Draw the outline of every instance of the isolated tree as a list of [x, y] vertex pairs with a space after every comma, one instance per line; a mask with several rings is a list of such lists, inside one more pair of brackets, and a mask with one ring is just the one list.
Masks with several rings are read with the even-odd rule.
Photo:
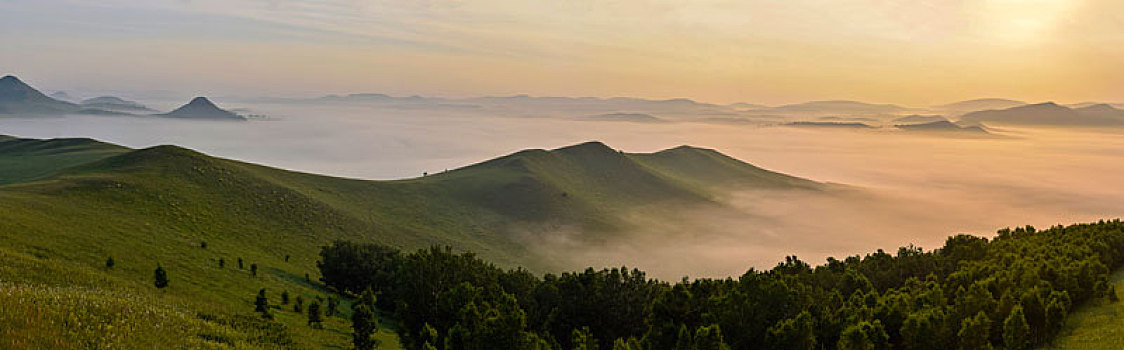
[[266, 296], [266, 290], [263, 288], [259, 290], [259, 292], [254, 302], [255, 306], [255, 312], [263, 313], [263, 314], [268, 312], [268, 300]]
[[254, 264], [251, 264], [251, 272], [252, 276], [256, 277], [257, 275], [258, 267], [256, 263], [252, 263]]
[[237, 260], [238, 268], [240, 269], [244, 269], [244, 262], [242, 258], [240, 257], [238, 257]]
[[298, 295], [297, 297], [296, 295], [295, 301], [293, 305], [293, 311], [299, 313], [303, 312], [303, 301], [304, 301], [302, 296]]
[[353, 331], [353, 344], [356, 350], [371, 350], [378, 346], [378, 340], [372, 337], [378, 330], [378, 324], [374, 308], [375, 302], [375, 298], [372, 291], [368, 287], [363, 293], [353, 306], [353, 313], [351, 318]]
[[1003, 340], [1008, 350], [1023, 350], [1029, 348], [1030, 342], [1030, 329], [1024, 314], [1022, 306], [1017, 305], [1013, 308], [1011, 313], [1004, 322], [1003, 329]]
[[1114, 303], [1119, 301], [1120, 300], [1116, 290], [1115, 285], [1110, 285], [1107, 291], [1107, 295], [1108, 301]]
[[289, 302], [289, 295], [287, 291], [283, 291], [281, 295], [281, 305], [287, 305]]
[[225, 260], [222, 258], [220, 258], [219, 261], [219, 266], [220, 268], [224, 268], [225, 266]]
[[112, 257], [108, 257], [105, 263], [106, 268], [112, 268], [115, 266], [115, 262], [113, 258]]
[[164, 288], [168, 286], [169, 282], [166, 271], [158, 263], [158, 265], [154, 272], [154, 283], [155, 287], [160, 289]]
[[208, 246], [206, 241], [201, 241], [200, 243], [200, 247], [203, 249], [207, 249]]
[[314, 328], [318, 329], [322, 328], [322, 323], [323, 319], [321, 313], [320, 307], [320, 303], [314, 301], [309, 304], [307, 312], [308, 316], [308, 324]]
[[327, 306], [326, 315], [330, 317], [335, 315], [339, 304], [339, 300], [333, 296], [329, 296], [327, 300]]
[[285, 255], [284, 260], [286, 262], [288, 262], [290, 259], [290, 255]]

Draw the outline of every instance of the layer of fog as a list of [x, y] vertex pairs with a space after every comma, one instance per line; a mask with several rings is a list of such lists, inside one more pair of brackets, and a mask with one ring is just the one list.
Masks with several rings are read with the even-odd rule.
[[[640, 123], [581, 120], [585, 113], [572, 118], [500, 115], [474, 110], [443, 110], [283, 104], [228, 105], [271, 116], [268, 120], [244, 122], [213, 122], [124, 117], [71, 116], [62, 118], [0, 118], [0, 134], [28, 137], [90, 137], [136, 148], [173, 143], [218, 156], [308, 172], [367, 179], [395, 179], [450, 169], [528, 148], [553, 148], [595, 139], [629, 152], [649, 152], [684, 144], [713, 148], [764, 168], [821, 181], [853, 185], [867, 190], [863, 197], [827, 197], [803, 193], [747, 191], [727, 194], [727, 201], [749, 216], [697, 212], [672, 220], [650, 222], [647, 229], [596, 245], [568, 239], [564, 231], [551, 240], [536, 240], [534, 250], [565, 267], [629, 265], [644, 269], [661, 278], [737, 275], [749, 267], [768, 268], [791, 253], [816, 264], [828, 256], [840, 257], [913, 244], [929, 249], [939, 247], [946, 236], [960, 232], [990, 235], [1000, 227], [1029, 224], [1040, 226], [1118, 217], [1124, 202], [1124, 186], [1116, 185], [1124, 163], [1124, 132], [1029, 129], [1004, 129], [1005, 139], [971, 139], [913, 136], [901, 132], [804, 129], [690, 122]], [[643, 222], [649, 218], [638, 214], [633, 220]]]

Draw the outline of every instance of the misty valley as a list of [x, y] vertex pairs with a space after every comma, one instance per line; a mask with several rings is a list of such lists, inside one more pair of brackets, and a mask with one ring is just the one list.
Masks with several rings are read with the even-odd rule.
[[779, 106], [706, 104], [687, 99], [508, 97], [440, 98], [375, 94], [330, 95], [318, 98], [208, 98], [135, 101], [110, 95], [80, 100], [67, 93], [46, 94], [12, 75], [0, 80], [0, 134], [0, 181], [0, 306], [0, 343], [11, 348], [182, 348], [531, 349], [1081, 349], [1114, 323], [1102, 321], [1117, 309], [1117, 287], [1124, 283], [1124, 227], [1117, 218], [1124, 191], [1114, 186], [1123, 156], [1124, 112], [1109, 104], [1064, 105], [988, 99], [919, 108], [831, 100]]

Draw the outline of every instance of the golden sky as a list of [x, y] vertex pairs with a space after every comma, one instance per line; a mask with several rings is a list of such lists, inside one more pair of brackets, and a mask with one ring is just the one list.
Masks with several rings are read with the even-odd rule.
[[742, 102], [775, 104], [824, 99], [849, 99], [920, 106], [981, 97], [1002, 97], [1036, 101], [1124, 101], [1124, 2], [1117, 0], [970, 0], [924, 1], [865, 0], [595, 1], [482, 0], [478, 1], [399, 1], [395, 0], [257, 1], [197, 0], [118, 1], [10, 0], [0, 2], [0, 69], [40, 86], [58, 89], [169, 90], [192, 94], [303, 96], [330, 93], [374, 92], [447, 96], [510, 95], [684, 97], [710, 102]]

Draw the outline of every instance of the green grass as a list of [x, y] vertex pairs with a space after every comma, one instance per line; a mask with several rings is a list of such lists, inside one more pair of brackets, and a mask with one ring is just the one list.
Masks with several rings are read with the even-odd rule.
[[[1080, 350], [1121, 349], [1124, 345], [1124, 302], [1110, 302], [1102, 298], [1098, 298], [1077, 308], [1066, 320], [1066, 324], [1053, 343], [1043, 349], [1056, 350]], [[1124, 290], [1124, 269], [1111, 274], [1110, 280], [1115, 286], [1117, 291]]]
[[[254, 321], [252, 298], [265, 287], [273, 304], [279, 303], [282, 290], [309, 301], [328, 294], [317, 281], [316, 259], [319, 247], [337, 239], [382, 243], [411, 250], [439, 243], [470, 251], [501, 265], [546, 270], [513, 236], [512, 227], [568, 225], [608, 235], [628, 227], [616, 213], [668, 203], [720, 206], [703, 184], [719, 183], [716, 172], [740, 185], [773, 186], [796, 179], [758, 169], [711, 151], [693, 159], [680, 159], [676, 153], [659, 155], [659, 160], [619, 152], [595, 142], [549, 151], [525, 151], [445, 173], [399, 181], [360, 181], [293, 172], [217, 158], [169, 145], [135, 150], [84, 139], [31, 140], [0, 137], [0, 272], [0, 307], [20, 311], [0, 317], [0, 348], [26, 349], [91, 347], [152, 348], [154, 343], [183, 344], [183, 348], [347, 348], [350, 340], [347, 320], [331, 317], [322, 330], [306, 327], [305, 317], [286, 306], [275, 311], [279, 326]], [[152, 286], [152, 273], [158, 263], [167, 270], [171, 284], [161, 291]], [[393, 332], [380, 332], [384, 350], [398, 347]], [[248, 272], [251, 262], [260, 265], [256, 278]], [[116, 260], [114, 269], [103, 268], [107, 256]], [[691, 166], [693, 171], [673, 171], [677, 166]], [[245, 270], [236, 267], [239, 256], [245, 260]], [[25, 311], [41, 308], [32, 318]], [[291, 337], [293, 345], [278, 345]]]
[[128, 148], [87, 139], [66, 139], [46, 140], [22, 139], [0, 136], [0, 185], [4, 184], [28, 181], [47, 177], [67, 168], [83, 164], [130, 151]]

